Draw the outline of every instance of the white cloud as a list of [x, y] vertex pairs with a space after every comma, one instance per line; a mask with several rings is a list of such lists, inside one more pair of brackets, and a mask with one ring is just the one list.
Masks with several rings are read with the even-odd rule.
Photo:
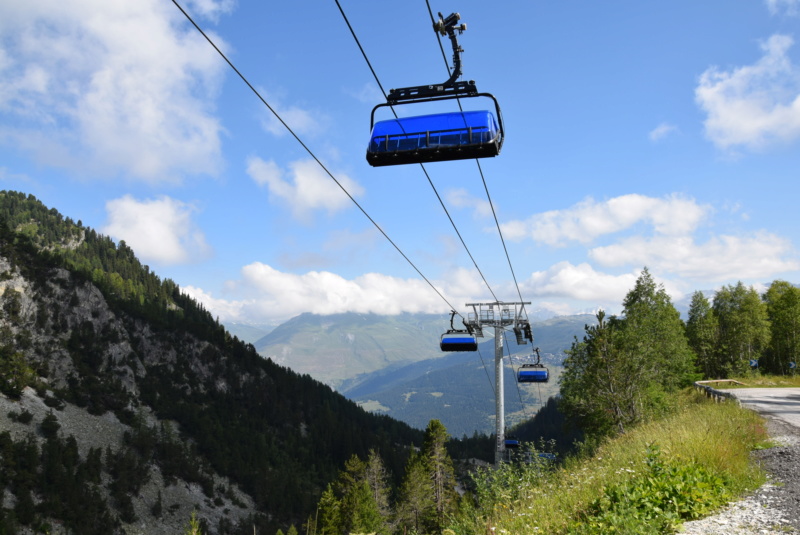
[[661, 140], [667, 137], [672, 133], [677, 131], [677, 126], [667, 123], [660, 123], [656, 128], [649, 132], [648, 136], [651, 141], [656, 142]]
[[638, 273], [629, 273], [621, 275], [610, 275], [596, 271], [589, 264], [585, 263], [575, 265], [563, 260], [544, 271], [535, 271], [522, 285], [523, 293], [538, 297], [552, 297], [569, 298], [589, 302], [619, 304], [630, 289], [634, 286]]
[[[323, 209], [331, 213], [338, 212], [351, 205], [352, 201], [332, 179], [322, 169], [314, 160], [295, 161], [289, 164], [288, 178], [284, 179], [284, 173], [275, 162], [253, 157], [248, 160], [247, 172], [257, 184], [267, 187], [274, 200], [288, 203], [294, 216], [302, 220], [307, 219], [310, 211]], [[357, 182], [343, 174], [335, 174], [336, 178], [352, 197], [357, 197], [363, 194], [364, 190]]]
[[[172, 4], [156, 0], [139, 0], [132, 2], [27, 0], [0, 3], [0, 142], [32, 153], [40, 163], [69, 169], [82, 175], [116, 176], [120, 174], [154, 183], [166, 180], [177, 180], [183, 174], [215, 174], [221, 169], [220, 125], [210, 104], [218, 89], [225, 66], [217, 54], [193, 28], [188, 27], [182, 14]], [[228, 9], [229, 2], [198, 0], [193, 3], [212, 17]]]
[[[203, 305], [214, 317], [219, 317], [221, 321], [239, 321], [246, 320], [252, 323], [258, 323], [259, 320], [252, 318], [245, 312], [247, 304], [245, 301], [231, 301], [215, 298], [209, 293], [200, 288], [189, 285], [190, 286], [181, 286], [181, 291]], [[284, 320], [289, 318], [283, 318]]]
[[800, 0], [766, 0], [766, 3], [771, 14], [775, 15], [781, 13], [782, 11], [786, 14], [792, 16], [800, 14]]
[[126, 194], [124, 197], [107, 202], [108, 222], [100, 231], [118, 240], [124, 240], [134, 251], [139, 259], [165, 264], [177, 264], [199, 260], [209, 255], [210, 251], [203, 234], [194, 224], [190, 218], [195, 210], [193, 206], [165, 196], [155, 200], [138, 201]]
[[219, 20], [220, 15], [231, 13], [235, 5], [234, 0], [223, 0], [219, 1], [215, 0], [189, 0], [186, 5], [199, 13], [203, 17], [211, 20], [215, 22]]
[[[349, 312], [385, 314], [412, 313], [446, 313], [448, 306], [426, 282], [418, 278], [404, 279], [376, 273], [368, 273], [350, 280], [329, 271], [311, 271], [300, 274], [282, 272], [264, 263], [257, 262], [243, 267], [241, 279], [227, 285], [232, 296], [230, 300], [215, 298], [202, 289], [192, 287], [183, 289], [224, 321], [246, 321], [253, 323], [283, 321], [306, 311], [322, 315]], [[480, 279], [470, 270], [458, 270], [447, 277], [447, 283], [433, 283], [454, 307], [460, 308], [471, 299]]]
[[758, 232], [747, 236], [722, 236], [714, 237], [704, 243], [698, 243], [691, 236], [658, 236], [650, 239], [639, 236], [630, 238], [609, 246], [594, 248], [589, 253], [590, 257], [601, 265], [609, 267], [632, 265], [647, 265], [658, 271], [673, 273], [693, 280], [710, 282], [743, 279], [767, 279], [781, 273], [797, 270], [800, 265], [789, 241], [768, 232]]
[[272, 108], [282, 119], [286, 126], [269, 110], [263, 112], [262, 127], [268, 132], [278, 137], [290, 134], [287, 126], [296, 134], [302, 136], [314, 136], [323, 132], [328, 119], [324, 113], [305, 109], [294, 105], [284, 105], [276, 94], [269, 94], [264, 90], [258, 91], [263, 95]]
[[[530, 238], [541, 243], [563, 247], [572, 242], [586, 244], [607, 235], [609, 244], [588, 249], [588, 258], [597, 266], [605, 268], [639, 268], [643, 266], [691, 281], [707, 283], [736, 280], [764, 280], [800, 269], [800, 257], [790, 241], [771, 232], [757, 231], [735, 235], [711, 235], [702, 241], [697, 236], [701, 223], [712, 214], [712, 207], [675, 195], [660, 199], [634, 195], [627, 195], [599, 203], [589, 199], [565, 210], [537, 214], [526, 221], [516, 221], [503, 225], [504, 234], [510, 239]], [[598, 276], [587, 263], [576, 268], [571, 265], [557, 264], [550, 271], [541, 273], [538, 281], [554, 279], [560, 282], [585, 277], [599, 281], [606, 275]], [[725, 208], [743, 220], [749, 219], [737, 204]]]
[[536, 214], [525, 221], [511, 221], [501, 225], [504, 236], [511, 240], [532, 239], [537, 242], [555, 246], [563, 246], [571, 240], [586, 244], [601, 236], [620, 232], [640, 223], [647, 223], [653, 226], [656, 233], [667, 235], [684, 235], [693, 231], [709, 211], [709, 207], [700, 205], [693, 200], [674, 195], [659, 199], [636, 194], [630, 194], [617, 197], [601, 202], [589, 198], [565, 210], [556, 210]]
[[448, 190], [445, 194], [447, 203], [457, 208], [468, 208], [473, 210], [475, 217], [484, 218], [492, 215], [491, 206], [487, 199], [480, 198], [471, 196], [466, 190], [460, 188]]
[[[641, 268], [637, 268], [628, 273], [614, 275], [598, 271], [586, 263], [575, 265], [564, 260], [552, 266], [548, 270], [534, 272], [522, 285], [523, 295], [530, 295], [538, 298], [549, 297], [565, 300], [572, 300], [573, 304], [584, 303], [578, 307], [582, 313], [592, 310], [603, 309], [612, 313], [620, 313], [624, 297], [634, 287], [636, 279], [641, 275]], [[674, 302], [685, 296], [685, 286], [682, 282], [664, 278], [651, 270], [655, 281], [662, 286]], [[577, 314], [575, 305], [567, 308], [562, 303], [561, 307], [565, 314]], [[545, 303], [537, 299], [536, 304]], [[551, 309], [555, 310], [554, 306], [550, 305]]]
[[787, 51], [794, 45], [792, 38], [785, 35], [774, 35], [761, 45], [764, 55], [754, 64], [723, 71], [714, 66], [702, 73], [695, 95], [698, 105], [708, 114], [704, 124], [707, 137], [722, 150], [739, 146], [758, 149], [777, 142], [791, 142], [800, 136], [800, 69], [793, 65]]
[[367, 82], [360, 88], [356, 90], [348, 89], [346, 93], [362, 103], [373, 106], [386, 100], [386, 98], [382, 93], [377, 85], [371, 82]]

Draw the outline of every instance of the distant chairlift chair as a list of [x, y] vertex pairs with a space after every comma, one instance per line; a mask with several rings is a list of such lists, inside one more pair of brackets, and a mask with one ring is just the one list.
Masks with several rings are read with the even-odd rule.
[[541, 358], [540, 357], [539, 348], [534, 348], [534, 352], [536, 356], [536, 363], [523, 364], [519, 369], [517, 377], [518, 383], [526, 383], [530, 382], [537, 383], [545, 383], [549, 381], [549, 370], [540, 362]]

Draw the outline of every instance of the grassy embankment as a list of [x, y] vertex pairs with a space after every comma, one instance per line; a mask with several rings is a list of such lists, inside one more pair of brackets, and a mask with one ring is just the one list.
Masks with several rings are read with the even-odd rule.
[[497, 472], [487, 472], [477, 478], [478, 507], [463, 510], [452, 527], [457, 534], [545, 534], [672, 533], [684, 521], [704, 516], [740, 495], [759, 486], [765, 479], [765, 474], [751, 463], [748, 452], [770, 444], [763, 422], [759, 416], [732, 403], [713, 403], [694, 391], [686, 390], [676, 402], [681, 406], [667, 418], [640, 426], [615, 439], [606, 441], [591, 454], [567, 460], [564, 465], [552, 471], [544, 470], [533, 465], [507, 465]]
[[732, 379], [742, 384], [723, 382], [713, 385], [717, 389], [749, 388], [769, 388], [773, 387], [777, 388], [796, 387], [800, 387], [800, 374], [793, 376], [785, 376], [763, 375], [758, 373]]

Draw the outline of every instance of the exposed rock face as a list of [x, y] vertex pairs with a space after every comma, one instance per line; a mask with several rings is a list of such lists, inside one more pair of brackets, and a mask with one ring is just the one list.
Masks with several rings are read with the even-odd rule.
[[[187, 393], [202, 388], [203, 382], [190, 381], [188, 377], [211, 378], [213, 371], [210, 362], [224, 358], [217, 348], [186, 333], [155, 333], [148, 324], [115, 312], [98, 289], [91, 282], [78, 280], [68, 270], [52, 269], [43, 283], [27, 280], [6, 258], [0, 257], [0, 343], [24, 354], [26, 363], [43, 376], [37, 390], [26, 386], [18, 400], [0, 394], [0, 432], [8, 431], [13, 441], [35, 440], [40, 446], [46, 441], [38, 427], [47, 415], [54, 415], [59, 425], [58, 435], [64, 438], [75, 437], [81, 458], [85, 460], [91, 448], [114, 453], [125, 447], [124, 435], [131, 432], [131, 427], [120, 421], [112, 411], [91, 411], [72, 403], [54, 399], [90, 369], [93, 375], [113, 380], [119, 391], [114, 396], [125, 403], [124, 409], [156, 429], [161, 423], [147, 406], [141, 403], [139, 382], [153, 366], [186, 366], [189, 371], [184, 387]], [[235, 524], [256, 512], [252, 499], [219, 475], [212, 474], [214, 492], [211, 497], [197, 484], [172, 478], [167, 482], [156, 463], [149, 463], [147, 481], [132, 500], [136, 521], [121, 525], [125, 533], [170, 534], [183, 532], [193, 510], [213, 528], [224, 518]], [[104, 475], [103, 482], [99, 487], [102, 496], [111, 504], [108, 475]], [[229, 388], [224, 378], [215, 378], [210, 383], [222, 393]], [[17, 497], [6, 491], [4, 507], [13, 507]], [[159, 496], [164, 509], [158, 519], [152, 513]], [[32, 417], [26, 424], [17, 417], [24, 412]], [[61, 533], [59, 521], [53, 521], [53, 533]], [[176, 431], [180, 428], [174, 421], [169, 424]]]

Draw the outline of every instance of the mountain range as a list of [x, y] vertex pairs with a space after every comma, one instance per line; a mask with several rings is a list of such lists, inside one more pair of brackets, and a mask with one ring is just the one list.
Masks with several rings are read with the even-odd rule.
[[[489, 434], [495, 431], [494, 372], [494, 340], [489, 330], [479, 344], [479, 351], [466, 353], [445, 353], [439, 349], [439, 338], [449, 327], [449, 315], [403, 314], [393, 316], [347, 313], [326, 316], [303, 314], [279, 326], [254, 344], [261, 355], [327, 383], [368, 410], [389, 415], [417, 428], [424, 428], [432, 418], [440, 419], [453, 436], [472, 436], [475, 432]], [[543, 385], [517, 387], [515, 371], [521, 364], [531, 360], [532, 345], [517, 345], [515, 337], [505, 337], [504, 352], [514, 358], [506, 360], [504, 381], [507, 422], [509, 426], [530, 417], [551, 397], [558, 394], [557, 383], [564, 354], [576, 337], [582, 338], [585, 325], [595, 321], [594, 315], [561, 316], [533, 323], [534, 345], [540, 349], [542, 360], [551, 370], [551, 381]]]

